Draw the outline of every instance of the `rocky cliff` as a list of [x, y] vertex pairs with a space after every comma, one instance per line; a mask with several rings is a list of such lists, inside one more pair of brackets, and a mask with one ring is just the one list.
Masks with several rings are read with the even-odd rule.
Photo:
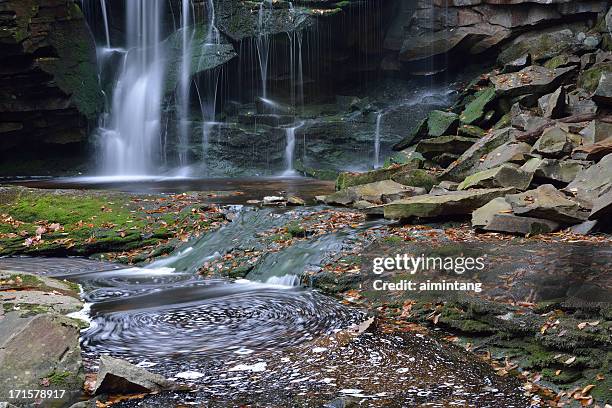
[[98, 85], [95, 47], [94, 42], [80, 9], [73, 0], [0, 0], [0, 101], [0, 155], [8, 156], [7, 151], [16, 148], [20, 151], [45, 150], [51, 146], [80, 144], [87, 138], [89, 126], [101, 111], [103, 98]]

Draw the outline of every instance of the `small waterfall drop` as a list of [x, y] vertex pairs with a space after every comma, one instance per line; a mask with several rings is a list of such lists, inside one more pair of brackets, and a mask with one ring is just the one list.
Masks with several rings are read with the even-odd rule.
[[[266, 98], [268, 94], [267, 89], [267, 82], [270, 46], [270, 39], [264, 28], [265, 22], [268, 15], [266, 7], [264, 6], [265, 0], [259, 5], [258, 18], [258, 32], [256, 42], [257, 52], [261, 79], [262, 97]], [[272, 3], [273, 2], [269, 1], [270, 12], [271, 14]]]
[[103, 157], [102, 172], [108, 175], [146, 175], [155, 170], [161, 147], [161, 108], [163, 92], [163, 82], [165, 69], [164, 56], [161, 40], [161, 20], [164, 4], [164, 0], [130, 0], [126, 5], [126, 49], [116, 86], [114, 91], [110, 113], [103, 116], [99, 134]]
[[286, 135], [285, 162], [285, 170], [283, 175], [288, 176], [295, 175], [296, 173], [294, 169], [294, 163], [295, 137], [295, 131], [303, 124], [300, 124], [294, 127], [290, 127], [285, 129]]
[[187, 166], [187, 153], [189, 141], [189, 105], [190, 93], [191, 71], [191, 42], [194, 31], [191, 27], [190, 18], [191, 0], [182, 0], [181, 22], [182, 38], [182, 43], [181, 72], [180, 81], [178, 110], [179, 142], [179, 163], [181, 167]]
[[102, 13], [105, 32], [106, 44], [107, 48], [110, 49], [111, 47], [110, 36], [109, 27], [109, 23], [107, 11], [106, 0], [100, 0], [100, 5]]
[[373, 164], [374, 168], [380, 168], [380, 131], [383, 114], [381, 111], [377, 115], [376, 122], [374, 140], [374, 159]]

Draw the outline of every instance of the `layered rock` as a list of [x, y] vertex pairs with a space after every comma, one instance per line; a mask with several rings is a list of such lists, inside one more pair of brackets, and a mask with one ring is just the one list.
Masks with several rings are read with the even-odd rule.
[[7, 0], [0, 3], [0, 57], [3, 61], [0, 73], [0, 151], [25, 145], [29, 149], [44, 149], [44, 146], [78, 144], [87, 139], [88, 125], [94, 121], [102, 108], [103, 99], [98, 83], [94, 42], [81, 11], [73, 0]]

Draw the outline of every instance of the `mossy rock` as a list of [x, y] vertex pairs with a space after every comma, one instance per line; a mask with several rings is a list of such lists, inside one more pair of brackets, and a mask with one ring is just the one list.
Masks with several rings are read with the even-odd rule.
[[438, 137], [444, 135], [451, 135], [455, 133], [459, 124], [459, 118], [457, 114], [450, 112], [435, 110], [429, 113], [427, 122], [428, 132], [428, 136], [433, 137]]
[[410, 169], [396, 173], [391, 179], [396, 182], [407, 186], [420, 187], [424, 188], [428, 191], [430, 191], [432, 187], [438, 183], [437, 178], [433, 175], [424, 170], [420, 169]]
[[612, 73], [612, 62], [609, 61], [596, 64], [590, 68], [586, 70], [581, 72], [578, 78], [577, 85], [581, 88], [585, 89], [588, 92], [594, 92], [598, 85], [601, 77], [603, 73]]
[[481, 123], [488, 111], [486, 110], [489, 104], [494, 100], [496, 95], [494, 87], [490, 87], [477, 92], [474, 99], [468, 104], [466, 106], [460, 117], [461, 123], [468, 125], [477, 125]]

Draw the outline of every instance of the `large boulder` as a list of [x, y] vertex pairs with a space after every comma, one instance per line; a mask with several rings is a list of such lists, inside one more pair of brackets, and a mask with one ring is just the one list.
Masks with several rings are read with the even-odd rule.
[[492, 200], [483, 206], [477, 209], [472, 212], [472, 217], [471, 221], [472, 227], [477, 228], [483, 228], [488, 225], [496, 214], [512, 213], [512, 209], [511, 205], [506, 201], [504, 197], [499, 197]]
[[177, 388], [175, 383], [164, 378], [163, 376], [149, 372], [143, 368], [136, 366], [126, 361], [103, 355], [101, 355], [99, 369], [96, 382], [94, 388], [94, 394], [124, 394], [147, 393], [172, 390]]
[[512, 188], [504, 188], [500, 189], [480, 189], [460, 191], [439, 195], [428, 195], [418, 196], [396, 201], [388, 204], [384, 206], [384, 217], [390, 219], [408, 219], [413, 217], [434, 218], [446, 216], [467, 215], [495, 198], [504, 196], [517, 191]]
[[25, 146], [32, 150], [36, 148], [43, 149], [47, 146], [68, 145], [78, 145], [86, 140], [91, 125], [95, 125], [95, 120], [103, 107], [103, 96], [99, 84], [94, 40], [78, 5], [72, 0], [4, 0], [0, 4], [0, 57], [3, 62], [0, 77], [0, 151], [14, 147]]
[[495, 214], [483, 229], [486, 231], [496, 232], [500, 232], [523, 235], [533, 235], [553, 232], [560, 229], [560, 224], [554, 221], [530, 217], [518, 216], [511, 214]]
[[530, 54], [534, 61], [541, 61], [571, 50], [575, 44], [574, 34], [571, 29], [563, 28], [551, 28], [542, 30], [529, 32], [520, 35], [505, 47], [498, 57], [498, 61], [501, 65], [506, 64], [526, 54]]
[[426, 158], [430, 159], [444, 153], [459, 155], [466, 151], [470, 147], [474, 144], [475, 140], [474, 138], [459, 136], [442, 136], [434, 138], [424, 139], [419, 142], [416, 147], [416, 151], [422, 154]]
[[394, 165], [392, 166], [361, 173], [355, 172], [344, 172], [340, 173], [336, 181], [336, 190], [341, 190], [349, 187], [372, 183], [385, 180], [390, 180], [395, 174], [406, 171], [412, 170], [414, 166], [408, 165]]
[[325, 197], [324, 200], [325, 204], [347, 206], [360, 201], [367, 201], [373, 203], [379, 204], [426, 193], [425, 189], [416, 187], [406, 186], [391, 180], [385, 180], [372, 183], [354, 186], [343, 189]]
[[457, 114], [450, 112], [435, 110], [429, 113], [427, 122], [428, 130], [428, 136], [432, 137], [436, 137], [444, 135], [450, 135], [454, 134], [457, 130], [459, 123], [459, 119]]
[[527, 172], [511, 164], [503, 164], [501, 166], [479, 172], [467, 177], [464, 181], [459, 184], [458, 190], [465, 190], [473, 188], [488, 188], [513, 187], [519, 190], [524, 190], [528, 188], [533, 177], [533, 173]]
[[597, 87], [593, 96], [593, 100], [599, 105], [604, 106], [612, 106], [612, 75], [608, 72], [604, 72], [601, 76]]
[[484, 156], [478, 167], [479, 170], [484, 170], [500, 166], [505, 163], [523, 163], [526, 159], [526, 154], [530, 152], [532, 147], [529, 144], [521, 142], [512, 141], [503, 144]]
[[589, 216], [589, 220], [600, 219], [606, 219], [609, 221], [612, 214], [612, 189], [595, 200], [592, 210]]
[[573, 149], [581, 144], [582, 138], [578, 135], [571, 133], [559, 126], [557, 126], [546, 130], [533, 146], [533, 151], [541, 154], [544, 156], [554, 158], [558, 158], [569, 155]]
[[437, 178], [430, 173], [422, 169], [407, 169], [396, 173], [392, 176], [392, 180], [406, 186], [419, 187], [425, 188], [428, 192], [437, 182]]
[[[534, 161], [532, 164], [536, 164], [533, 169], [535, 178], [539, 180], [544, 180], [547, 182], [569, 183], [574, 180], [579, 172], [590, 165], [591, 163], [579, 160], [573, 160], [541, 159], [535, 158], [531, 160], [538, 160], [537, 165]], [[529, 166], [526, 164], [522, 169], [527, 171]]]
[[529, 94], [543, 95], [553, 91], [563, 84], [566, 79], [575, 71], [576, 67], [558, 68], [553, 70], [537, 65], [532, 65], [520, 71], [512, 73], [494, 76], [489, 80], [494, 84], [497, 94], [512, 97]]
[[612, 153], [612, 135], [606, 139], [599, 142], [578, 146], [572, 153], [572, 157], [576, 159], [583, 160], [593, 160], [597, 161], [609, 154]]
[[518, 131], [511, 128], [505, 128], [493, 131], [488, 134], [488, 135], [477, 141], [446, 169], [439, 178], [458, 182], [462, 181], [467, 176], [476, 172], [481, 158], [503, 144], [512, 141]]
[[589, 213], [578, 202], [571, 200], [560, 191], [550, 184], [545, 184], [534, 190], [530, 190], [522, 193], [506, 196], [506, 201], [508, 201], [512, 207], [513, 213], [517, 215], [546, 219], [563, 224], [576, 224], [586, 220]]
[[496, 95], [494, 87], [488, 87], [476, 93], [473, 100], [467, 104], [460, 116], [460, 119], [463, 124], [472, 125], [478, 125], [483, 119], [488, 110], [489, 105], [494, 101]]
[[587, 203], [592, 203], [598, 198], [612, 189], [612, 154], [609, 154], [602, 158], [600, 162], [579, 172], [576, 177], [564, 190], [575, 196], [579, 200], [581, 200]]

